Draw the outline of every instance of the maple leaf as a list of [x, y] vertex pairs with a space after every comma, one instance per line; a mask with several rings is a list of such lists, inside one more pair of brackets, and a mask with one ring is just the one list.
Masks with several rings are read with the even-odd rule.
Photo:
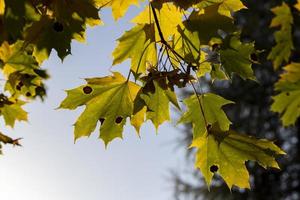
[[200, 56], [201, 56], [200, 49], [200, 40], [198, 32], [192, 32], [184, 27], [185, 26], [180, 27], [179, 25], [178, 30], [179, 31], [175, 34], [172, 46], [176, 52], [182, 56], [185, 60], [187, 62], [196, 66], [199, 66]]
[[235, 30], [236, 29], [231, 18], [221, 15], [217, 12], [217, 7], [215, 6], [211, 6], [206, 8], [205, 8], [203, 13], [201, 13], [194, 11], [191, 14], [188, 19], [183, 22], [186, 29], [187, 29], [191, 32], [197, 32], [199, 36], [201, 45], [205, 45], [208, 44], [213, 37], [219, 37], [218, 30], [222, 30], [226, 32], [231, 32]]
[[294, 48], [292, 36], [292, 31], [293, 17], [289, 6], [285, 3], [284, 3], [280, 6], [276, 7], [272, 9], [272, 11], [275, 15], [275, 16], [272, 21], [270, 27], [274, 27], [275, 28], [280, 27], [280, 30], [276, 31], [274, 35], [275, 36], [276, 44], [272, 49], [268, 56], [268, 59], [273, 61], [274, 69], [278, 69], [283, 62], [288, 62], [291, 54], [291, 52]]
[[232, 14], [244, 8], [246, 8], [242, 1], [238, 0], [202, 0], [204, 1], [200, 1], [198, 4], [194, 5], [201, 10], [208, 7], [213, 6], [217, 6], [218, 8], [218, 13], [225, 16], [232, 18]]
[[71, 0], [67, 0], [65, 1], [51, 1], [47, 7], [49, 11], [47, 15], [43, 15], [39, 20], [35, 22], [24, 31], [24, 36], [26, 42], [34, 44], [35, 46], [33, 54], [40, 63], [49, 57], [50, 54], [53, 48], [57, 51], [58, 55], [62, 60], [71, 53], [71, 41], [74, 39], [80, 42], [85, 42], [85, 31], [87, 25], [92, 26], [98, 25], [102, 23], [99, 17], [98, 9], [92, 1], [80, 0], [75, 1]]
[[147, 67], [155, 66], [157, 62], [157, 55], [155, 39], [152, 35], [153, 31], [153, 25], [145, 24], [143, 25], [138, 25], [134, 27], [130, 30], [124, 33], [122, 37], [118, 39], [118, 44], [113, 53], [113, 65], [119, 64], [125, 60], [131, 58], [131, 69], [135, 74], [145, 73]]
[[286, 126], [293, 125], [296, 121], [297, 119], [300, 115], [300, 63], [292, 63], [282, 68], [286, 71], [281, 76], [280, 80], [275, 84], [275, 90], [281, 93], [273, 97], [274, 102], [273, 103], [271, 107], [272, 111], [280, 113], [282, 115], [281, 118], [282, 121], [284, 126]]
[[[182, 25], [182, 20], [183, 14], [180, 9], [179, 9], [171, 3], [165, 3], [160, 7], [156, 7], [154, 8], [158, 18], [159, 25], [165, 40], [168, 41], [177, 33], [177, 27], [181, 25]], [[155, 20], [153, 14], [150, 10], [151, 10], [148, 5], [139, 15], [134, 18], [134, 19], [130, 21], [137, 24], [154, 24]], [[155, 31], [150, 32], [155, 36], [152, 37], [155, 37], [156, 41], [160, 41], [161, 39], [158, 31], [156, 25], [155, 27]]]
[[45, 94], [45, 90], [43, 80], [49, 78], [45, 70], [40, 69], [36, 60], [25, 48], [23, 41], [19, 41], [10, 46], [7, 42], [3, 42], [0, 48], [0, 61], [1, 59], [0, 67], [3, 71], [4, 75], [7, 77], [7, 81], [5, 85], [5, 90], [9, 91], [13, 96], [17, 97], [21, 95], [28, 97], [34, 98], [38, 95], [42, 98]]
[[4, 9], [4, 7], [2, 8], [4, 12], [3, 13], [3, 30], [5, 30], [5, 34], [4, 38], [5, 40], [14, 41], [14, 42], [22, 38], [22, 34], [25, 27], [29, 24], [35, 21], [39, 21], [40, 15], [35, 8], [31, 1], [25, 0], [14, 0], [4, 1], [2, 0], [3, 2], [1, 7], [3, 6], [5, 1], [5, 10]]
[[227, 100], [220, 96], [210, 93], [201, 95], [197, 96], [198, 95], [193, 95], [183, 101], [187, 107], [189, 109], [183, 114], [178, 123], [192, 123], [193, 127], [193, 138], [195, 139], [202, 136], [206, 133], [207, 127], [205, 126], [213, 125], [214, 123], [218, 123], [222, 131], [228, 131], [231, 123], [222, 109], [223, 106], [234, 102]]
[[134, 83], [127, 80], [119, 73], [115, 72], [114, 71], [113, 76], [109, 76], [101, 78], [86, 79], [88, 85], [86, 85], [67, 91], [67, 96], [61, 104], [59, 108], [70, 109], [74, 109], [85, 104], [86, 108], [77, 120], [75, 124], [75, 140], [81, 137], [90, 135], [96, 127], [98, 120], [102, 124], [100, 128], [100, 137], [106, 145], [115, 138], [122, 138], [123, 127], [126, 122], [126, 118], [130, 117], [133, 113], [133, 104], [140, 87]]
[[162, 88], [158, 81], [154, 81], [150, 84], [153, 84], [153, 91], [147, 91], [147, 90], [141, 94], [140, 93], [140, 98], [144, 101], [147, 108], [146, 117], [147, 119], [151, 120], [154, 125], [156, 129], [164, 122], [170, 120], [170, 116], [169, 105], [171, 103], [180, 110], [177, 100], [176, 94], [168, 87]]
[[27, 112], [23, 110], [22, 106], [26, 103], [23, 101], [12, 98], [8, 98], [2, 94], [0, 94], [0, 115], [2, 115], [4, 119], [6, 125], [13, 127], [14, 127], [15, 123], [15, 121], [27, 121]]
[[251, 56], [254, 52], [255, 53], [254, 43], [243, 43], [240, 41], [240, 37], [238, 33], [233, 34], [226, 37], [224, 42], [221, 46], [221, 50], [219, 51], [220, 55], [221, 64], [227, 74], [230, 76], [234, 73], [235, 73], [244, 79], [250, 79], [255, 80], [254, 71], [253, 73], [252, 67], [253, 61], [252, 63]]
[[245, 162], [250, 160], [258, 162], [264, 168], [270, 167], [280, 169], [275, 159], [278, 156], [286, 153], [272, 142], [262, 139], [257, 139], [250, 136], [244, 135], [231, 130], [224, 132], [214, 125], [209, 131], [210, 132], [194, 140], [191, 147], [196, 147], [197, 149], [195, 166], [200, 169], [205, 179], [208, 186], [210, 185], [214, 174], [217, 173], [223, 178], [229, 188], [231, 189], [233, 185], [243, 188], [250, 188], [249, 179], [249, 174], [245, 165]]

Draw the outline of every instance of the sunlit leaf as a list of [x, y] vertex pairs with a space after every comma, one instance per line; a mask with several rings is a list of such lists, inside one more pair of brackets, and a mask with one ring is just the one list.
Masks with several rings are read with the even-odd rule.
[[185, 106], [186, 105], [188, 110], [182, 116], [178, 123], [192, 123], [193, 127], [193, 138], [195, 139], [204, 135], [205, 135], [207, 128], [215, 123], [218, 123], [221, 129], [221, 130], [225, 131], [229, 130], [230, 122], [222, 108], [225, 105], [233, 103], [232, 101], [227, 100], [220, 96], [210, 93], [199, 95], [200, 96], [193, 95], [188, 98], [184, 100]]
[[291, 52], [294, 48], [292, 37], [292, 31], [293, 17], [289, 6], [285, 3], [284, 3], [280, 6], [276, 7], [272, 9], [272, 11], [275, 15], [275, 16], [272, 21], [270, 27], [276, 28], [280, 27], [280, 30], [276, 31], [274, 35], [275, 36], [276, 44], [272, 49], [269, 55], [268, 54], [268, 59], [273, 61], [274, 69], [278, 69], [283, 62], [288, 62], [289, 58], [290, 58]]
[[237, 133], [231, 130], [224, 132], [214, 126], [210, 129], [208, 135], [207, 133], [193, 141], [192, 147], [196, 147], [198, 150], [196, 156], [196, 167], [200, 169], [205, 179], [208, 186], [210, 186], [213, 177], [215, 173], [219, 174], [224, 180], [230, 189], [231, 189], [233, 185], [243, 188], [250, 188], [249, 179], [249, 174], [245, 165], [245, 162], [250, 160], [258, 162], [258, 164], [265, 168], [270, 167], [280, 169], [275, 159], [277, 156], [285, 154], [281, 149], [272, 142], [265, 140], [261, 140], [245, 135]]
[[282, 115], [281, 118], [284, 126], [294, 125], [299, 116], [300, 118], [300, 63], [292, 63], [282, 68], [286, 71], [281, 76], [280, 80], [275, 84], [275, 87], [276, 91], [280, 92], [279, 94], [273, 97], [274, 102], [272, 105], [271, 109], [272, 111], [280, 113]]
[[113, 76], [109, 76], [101, 78], [86, 79], [88, 85], [86, 85], [67, 91], [67, 96], [60, 106], [60, 108], [69, 109], [73, 109], [85, 105], [85, 109], [78, 119], [75, 124], [75, 139], [85, 136], [90, 136], [95, 129], [98, 122], [101, 123], [100, 132], [100, 137], [106, 145], [115, 138], [122, 138], [123, 127], [124, 127], [127, 118], [133, 114], [133, 104], [140, 87], [134, 83], [126, 80], [120, 73], [115, 72]]

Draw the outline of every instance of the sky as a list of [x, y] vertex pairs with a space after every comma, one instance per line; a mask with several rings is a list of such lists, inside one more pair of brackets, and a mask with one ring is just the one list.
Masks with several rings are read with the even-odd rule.
[[[0, 157], [0, 200], [7, 200], [112, 200], [165, 200], [172, 199], [172, 184], [170, 170], [180, 171], [186, 167], [183, 161], [183, 152], [177, 149], [176, 139], [178, 138], [180, 129], [176, 128], [170, 123], [166, 123], [159, 128], [158, 134], [150, 123], [145, 124], [141, 130], [141, 138], [138, 138], [132, 127], [125, 127], [123, 140], [118, 139], [113, 141], [106, 150], [102, 141], [98, 140], [98, 128], [90, 138], [79, 139], [74, 145], [73, 130], [73, 124], [84, 107], [74, 111], [64, 110], [55, 110], [66, 95], [64, 91], [84, 84], [84, 78], [110, 75], [111, 70], [121, 71], [125, 76], [128, 72], [129, 62], [112, 67], [112, 58], [111, 54], [116, 44], [116, 40], [123, 32], [131, 27], [130, 20], [141, 8], [131, 8], [125, 18], [115, 23], [112, 19], [110, 10], [101, 11], [101, 16], [106, 25], [87, 30], [87, 44], [72, 42], [72, 55], [66, 58], [62, 64], [55, 52], [42, 66], [49, 71], [51, 78], [46, 83], [48, 90], [48, 96], [44, 102], [36, 101], [26, 105], [25, 109], [29, 112], [29, 122], [17, 123], [14, 129], [7, 127], [0, 127], [3, 132], [14, 138], [22, 137], [22, 147], [13, 147], [5, 146], [3, 150], [4, 155]], [[4, 124], [2, 118], [0, 123]]]

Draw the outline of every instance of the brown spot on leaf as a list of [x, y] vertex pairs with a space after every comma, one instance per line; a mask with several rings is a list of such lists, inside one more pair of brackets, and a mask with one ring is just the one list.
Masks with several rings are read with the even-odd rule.
[[115, 122], [118, 124], [119, 124], [123, 121], [123, 117], [120, 116], [116, 118]]
[[100, 118], [99, 120], [102, 126], [103, 122], [104, 124], [105, 119], [104, 118]]
[[92, 93], [93, 89], [89, 86], [85, 86], [83, 89], [83, 91], [85, 94], [89, 94]]
[[214, 165], [213, 164], [210, 168], [210, 170], [213, 174], [214, 173], [218, 171], [218, 166]]

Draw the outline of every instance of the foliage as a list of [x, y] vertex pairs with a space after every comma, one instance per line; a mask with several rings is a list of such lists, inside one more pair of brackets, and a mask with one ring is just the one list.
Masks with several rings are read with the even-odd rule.
[[[245, 166], [245, 161], [254, 160], [264, 167], [278, 167], [275, 158], [285, 153], [271, 142], [257, 139], [237, 133], [229, 127], [231, 123], [223, 110], [223, 106], [232, 102], [218, 95], [209, 93], [205, 94], [197, 89], [202, 87], [198, 79], [206, 76], [212, 84], [217, 80], [231, 79], [235, 74], [248, 81], [255, 81], [252, 65], [257, 54], [254, 43], [241, 41], [240, 32], [234, 24], [232, 14], [246, 8], [240, 0], [194, 0], [184, 1], [170, 0], [166, 1], [156, 0], [149, 2], [145, 9], [132, 20], [134, 26], [119, 38], [117, 46], [113, 52], [113, 65], [119, 64], [128, 59], [132, 60], [127, 78], [115, 71], [111, 76], [86, 79], [87, 84], [67, 91], [67, 96], [59, 108], [72, 109], [82, 106], [86, 107], [75, 124], [75, 139], [90, 135], [100, 123], [100, 136], [106, 146], [114, 139], [122, 136], [123, 128], [128, 117], [138, 133], [142, 124], [149, 118], [157, 129], [164, 122], [170, 120], [170, 103], [180, 111], [184, 106], [178, 103], [176, 95], [179, 89], [192, 88], [195, 93], [183, 101], [188, 110], [183, 114], [180, 122], [194, 124], [193, 145], [198, 150], [196, 166], [200, 168], [209, 185], [215, 172], [221, 175], [230, 188], [234, 185], [244, 188], [249, 188], [249, 176]], [[14, 125], [15, 120], [27, 120], [26, 112], [20, 108], [25, 102], [45, 95], [45, 88], [43, 82], [49, 75], [40, 67], [54, 49], [62, 60], [71, 53], [71, 40], [84, 42], [86, 26], [94, 26], [102, 24], [98, 14], [99, 9], [111, 7], [114, 19], [119, 19], [126, 13], [130, 5], [139, 4], [139, 0], [74, 0], [0, 0], [0, 43], [0, 66], [6, 79], [0, 111], [7, 125]], [[287, 72], [276, 85], [276, 90], [282, 92], [274, 98], [273, 111], [284, 113], [282, 118], [284, 125], [292, 125], [300, 113], [297, 87], [300, 75], [291, 74], [294, 70], [298, 71], [298, 64], [290, 64], [294, 67], [285, 67]], [[274, 66], [277, 70], [285, 60], [286, 63], [294, 47], [290, 37], [293, 18], [288, 4], [272, 9], [276, 16], [270, 26], [282, 28], [274, 34], [277, 43], [269, 57], [274, 62]], [[13, 140], [1, 134], [0, 142], [18, 144]], [[240, 171], [244, 175], [241, 179], [234, 178]], [[282, 100], [281, 95], [289, 93], [289, 98]], [[296, 114], [289, 113], [297, 107]], [[223, 151], [225, 156], [220, 158]], [[277, 50], [284, 48], [284, 52]], [[202, 155], [210, 153], [207, 157]], [[232, 163], [237, 164], [233, 168]]]

